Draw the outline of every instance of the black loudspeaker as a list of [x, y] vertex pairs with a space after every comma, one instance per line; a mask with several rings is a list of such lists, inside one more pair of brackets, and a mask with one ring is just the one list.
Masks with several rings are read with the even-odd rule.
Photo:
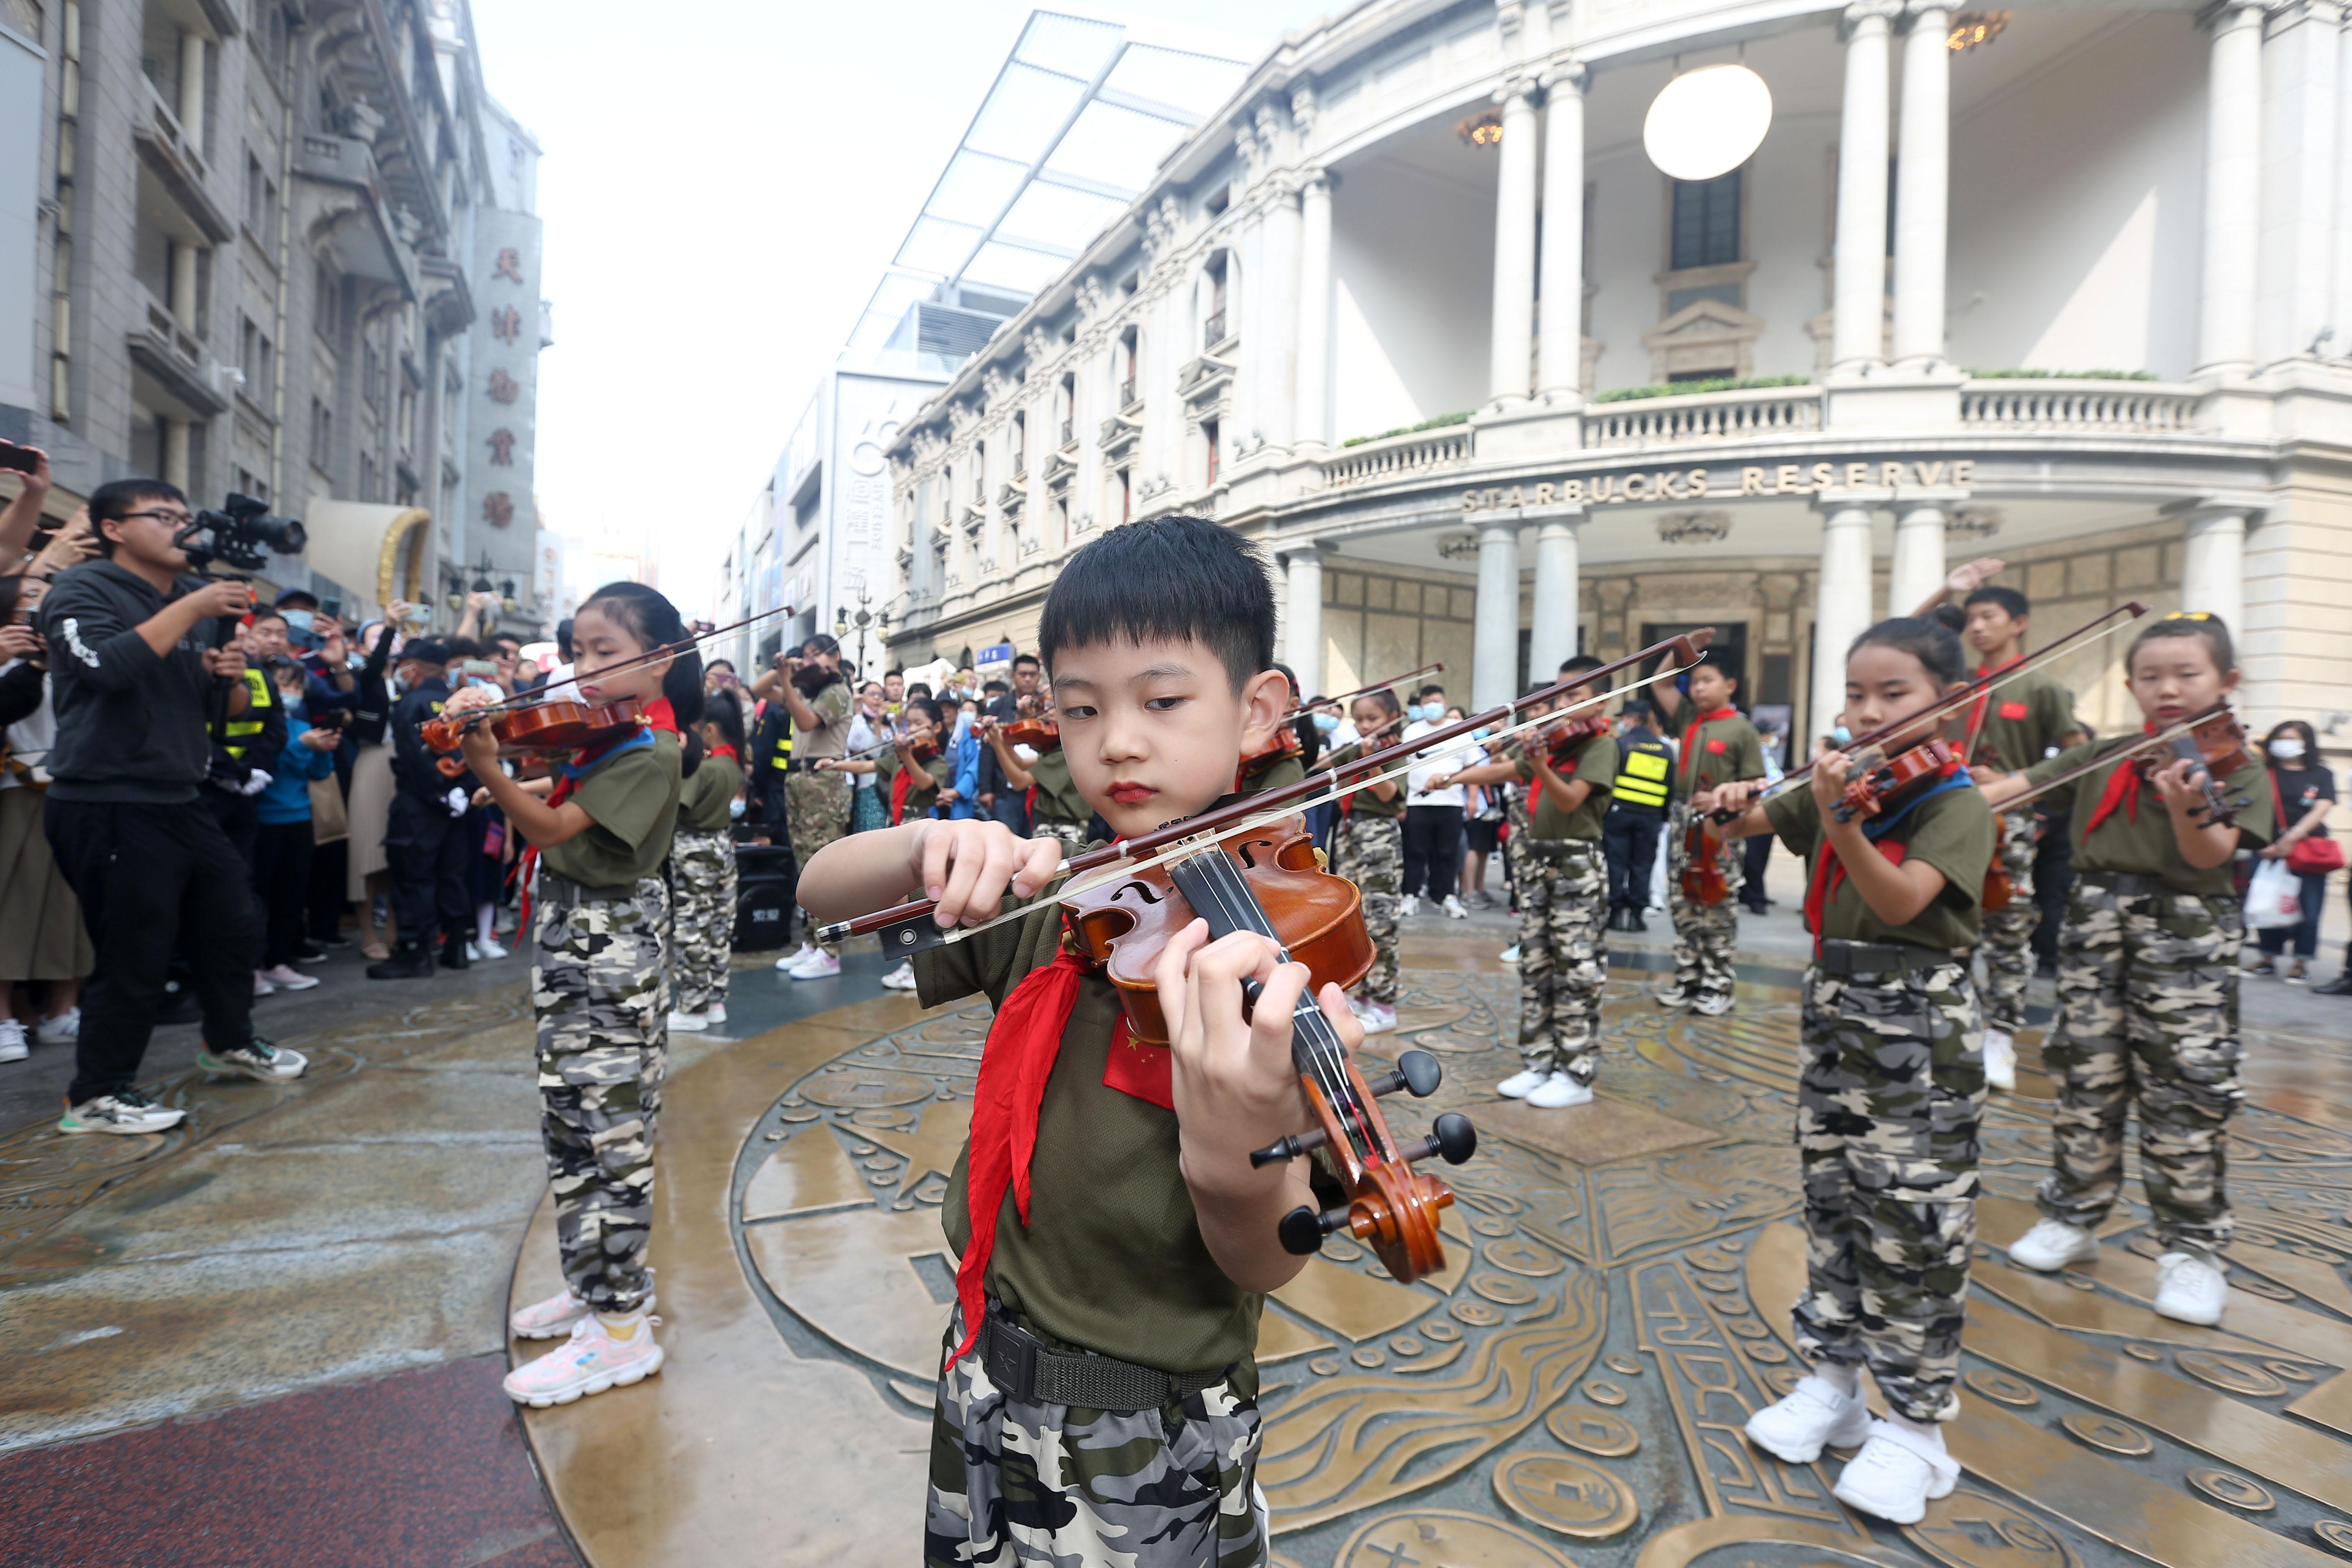
[[788, 846], [737, 846], [738, 893], [732, 947], [740, 951], [772, 950], [785, 946], [790, 928], [796, 876], [792, 852]]

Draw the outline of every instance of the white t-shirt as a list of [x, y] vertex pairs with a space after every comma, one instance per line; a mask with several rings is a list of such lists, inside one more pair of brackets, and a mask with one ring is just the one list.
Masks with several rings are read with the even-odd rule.
[[[882, 738], [869, 722], [862, 709], [854, 708], [845, 742], [846, 754], [856, 754], [876, 747]], [[851, 774], [856, 789], [871, 789], [877, 787], [879, 776], [878, 772], [869, 771]]]
[[[29, 715], [5, 730], [9, 756], [32, 769], [37, 782], [47, 784], [49, 778], [44, 764], [55, 741], [56, 721], [52, 706], [53, 687], [45, 679], [40, 705]], [[22, 787], [22, 783], [14, 768], [0, 767], [0, 789]], [[0, 666], [0, 676], [15, 670], [24, 660], [13, 659]]]
[[[1407, 776], [1407, 806], [1450, 806], [1460, 810], [1465, 803], [1465, 788], [1458, 784], [1438, 791], [1428, 788], [1430, 782], [1439, 774], [1457, 772], [1470, 765], [1472, 758], [1484, 755], [1482, 749], [1464, 736], [1449, 748], [1415, 757], [1415, 764]], [[1400, 738], [1405, 744], [1444, 727], [1442, 723], [1416, 721], [1405, 726]]]

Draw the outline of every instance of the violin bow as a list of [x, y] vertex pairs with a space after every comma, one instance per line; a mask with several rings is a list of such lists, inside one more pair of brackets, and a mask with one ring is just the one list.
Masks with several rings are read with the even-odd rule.
[[[794, 606], [783, 605], [751, 616], [736, 623], [661, 645], [635, 658], [598, 670], [598, 678], [625, 672], [654, 664], [765, 619], [792, 614]], [[494, 704], [460, 710], [460, 716], [469, 719], [478, 716], [495, 717], [500, 713], [525, 709], [548, 700], [544, 695], [545, 686]]]
[[2062, 773], [2000, 804], [1996, 809], [2002, 814], [2012, 811], [2102, 768], [2133, 762], [2210, 721], [2231, 712], [2227, 702], [2216, 704], [2158, 732], [2142, 736], [2130, 744]]
[[[1321, 768], [1297, 782], [1067, 859], [1062, 869], [1072, 877], [1108, 867], [1115, 877], [1125, 877], [1192, 852], [1191, 846], [1202, 837], [1247, 831], [1411, 772], [1425, 754], [1481, 727], [1505, 723], [1487, 739], [1503, 739], [1532, 726], [1558, 720], [1559, 712], [1549, 712], [1518, 723], [1509, 722], [1524, 709], [1606, 680], [1609, 676], [1662, 654], [1674, 653], [1679, 661], [1626, 687], [1629, 691], [1680, 674], [1694, 666], [1714, 633], [1710, 626], [1678, 635], [1466, 719], [1373, 752], [1349, 764]], [[1034, 905], [1010, 910], [977, 926], [940, 931], [928, 918], [936, 904], [922, 899], [822, 927], [818, 935], [824, 942], [880, 931], [886, 952], [907, 954], [969, 937], [1034, 912]], [[1566, 711], [1607, 702], [1619, 692], [1605, 687]], [[1094, 884], [1065, 883], [1056, 901]]]
[[[2111, 636], [2147, 612], [2147, 605], [2128, 600], [1999, 670], [1981, 675], [1949, 693], [1850, 741], [1839, 750], [1851, 756], [1923, 720], [1940, 718], [2046, 665], [2069, 645], [2096, 631], [2099, 637]], [[1773, 786], [1747, 801], [1739, 812], [1715, 811], [1706, 815], [1718, 825], [1734, 820], [1749, 806], [1759, 805], [1784, 794], [1816, 767], [1818, 758], [1787, 773]], [[2107, 622], [2128, 613], [2128, 619], [2099, 630]]]

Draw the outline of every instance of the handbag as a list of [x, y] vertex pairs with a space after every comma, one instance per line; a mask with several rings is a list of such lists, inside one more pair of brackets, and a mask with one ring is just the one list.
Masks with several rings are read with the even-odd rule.
[[310, 781], [309, 793], [311, 809], [313, 845], [330, 844], [349, 838], [350, 829], [347, 806], [339, 780], [331, 773], [326, 778]]
[[[2288, 870], [2298, 876], [2325, 876], [2342, 868], [2347, 864], [2341, 844], [2332, 837], [2305, 837], [2290, 847], [2285, 861]], [[2271, 781], [2273, 796], [2275, 826], [2283, 834], [2287, 828], [2282, 796], [2277, 784], [2275, 771], [2271, 771]]]

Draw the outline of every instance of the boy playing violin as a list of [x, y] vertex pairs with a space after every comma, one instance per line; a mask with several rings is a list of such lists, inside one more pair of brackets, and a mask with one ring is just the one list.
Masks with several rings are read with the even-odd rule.
[[[1765, 773], [1760, 738], [1752, 724], [1733, 705], [1740, 677], [1729, 652], [1711, 648], [1686, 678], [1687, 696], [1669, 681], [1650, 688], [1659, 710], [1673, 725], [1682, 725], [1669, 827], [1668, 905], [1675, 932], [1674, 981], [1654, 994], [1661, 1005], [1717, 1016], [1730, 1012], [1734, 1004], [1738, 898], [1745, 882], [1744, 854], [1706, 829], [1693, 813], [1692, 797], [1722, 785], [1761, 778]], [[1724, 889], [1721, 898], [1703, 904], [1691, 896], [1685, 879], [1700, 853], [1713, 856]]]
[[[1066, 947], [1056, 891], [1065, 846], [981, 820], [929, 820], [854, 836], [827, 846], [802, 872], [803, 903], [827, 921], [883, 908], [919, 888], [947, 931], [992, 920], [1006, 898], [1038, 900], [1032, 915], [919, 954], [914, 964], [926, 1006], [983, 991], [998, 1010], [982, 1058], [970, 1139], [950, 1182], [942, 1220], [961, 1261], [934, 1424], [924, 1561], [935, 1564], [1038, 1560], [1235, 1568], [1265, 1561], [1268, 1533], [1253, 1478], [1260, 1438], [1253, 1350], [1262, 1299], [1302, 1267], [1276, 1240], [1281, 1217], [1312, 1199], [1304, 1161], [1253, 1167], [1249, 1154], [1300, 1127], [1306, 1106], [1291, 1058], [1291, 1011], [1309, 974], [1247, 931], [1212, 941], [1199, 920], [1165, 944], [1154, 973], [1172, 1045], [1165, 1051], [1128, 1042], [1116, 988]], [[1123, 525], [1075, 554], [1048, 594], [1037, 637], [1057, 700], [1062, 750], [1083, 799], [1125, 837], [1202, 812], [1229, 793], [1241, 757], [1268, 745], [1288, 703], [1288, 685], [1272, 667], [1275, 605], [1263, 558], [1219, 525], [1180, 517]], [[1319, 1008], [1349, 1050], [1363, 1037], [1340, 989], [1326, 985]], [[1265, 988], [1245, 1014], [1242, 984], [1252, 977]]]

